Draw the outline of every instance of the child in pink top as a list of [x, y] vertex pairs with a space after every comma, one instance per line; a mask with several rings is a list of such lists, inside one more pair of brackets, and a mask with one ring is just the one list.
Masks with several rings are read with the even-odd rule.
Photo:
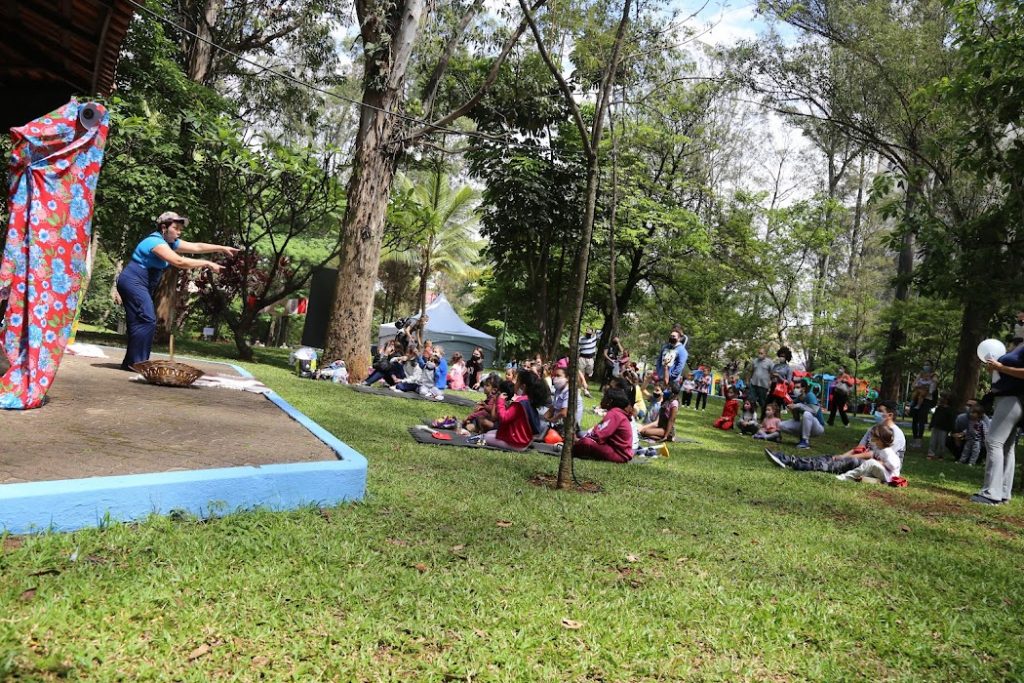
[[608, 388], [602, 398], [601, 407], [607, 410], [603, 420], [574, 443], [572, 453], [573, 457], [592, 460], [602, 460], [615, 463], [626, 463], [633, 459], [633, 434], [630, 419], [625, 411], [631, 402], [625, 391], [619, 388]]
[[781, 433], [779, 430], [781, 424], [781, 420], [775, 416], [775, 409], [772, 404], [768, 404], [764, 410], [764, 418], [761, 422], [761, 426], [757, 433], [752, 438], [773, 441], [781, 441]]
[[466, 386], [465, 381], [466, 365], [461, 353], [455, 352], [452, 357], [452, 361], [448, 371], [448, 388], [454, 390], [465, 390]]

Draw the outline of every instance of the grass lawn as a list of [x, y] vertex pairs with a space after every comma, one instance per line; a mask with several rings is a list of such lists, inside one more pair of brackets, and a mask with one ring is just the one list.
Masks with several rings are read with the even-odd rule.
[[[284, 366], [285, 351], [259, 350], [261, 363], [245, 366], [309, 416], [367, 456], [370, 466], [366, 501], [327, 510], [308, 509], [287, 513], [247, 512], [205, 522], [163, 518], [71, 534], [4, 539], [0, 561], [0, 680], [268, 680], [737, 681], [848, 680], [997, 681], [1024, 680], [1024, 556], [1022, 504], [1017, 500], [996, 509], [966, 503], [981, 481], [981, 471], [908, 453], [905, 473], [912, 485], [903, 490], [838, 482], [829, 475], [784, 471], [768, 465], [757, 442], [710, 428], [720, 403], [699, 414], [683, 410], [678, 432], [701, 443], [673, 445], [670, 459], [639, 467], [580, 463], [576, 473], [603, 486], [602, 494], [556, 492], [529, 484], [532, 475], [557, 471], [554, 457], [417, 445], [406, 435], [406, 426], [453, 410], [453, 406], [360, 395], [329, 383], [296, 379]], [[856, 441], [862, 430], [836, 428], [814, 443], [814, 452], [836, 452]], [[182, 342], [180, 351], [230, 356], [232, 346]]]

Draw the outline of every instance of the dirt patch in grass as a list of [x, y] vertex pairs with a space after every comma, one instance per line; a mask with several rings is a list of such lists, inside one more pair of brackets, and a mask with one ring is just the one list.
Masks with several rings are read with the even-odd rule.
[[877, 500], [891, 507], [928, 516], [957, 515], [963, 514], [965, 510], [965, 501], [947, 494], [942, 494], [940, 498], [923, 501], [910, 499], [899, 491], [894, 489], [880, 489], [868, 491], [867, 496], [873, 500]]
[[[548, 474], [538, 473], [529, 478], [528, 482], [535, 486], [553, 489], [557, 489], [557, 476]], [[583, 481], [573, 482], [568, 490], [570, 490], [581, 493], [589, 493], [594, 494], [603, 492], [602, 486], [595, 482], [590, 480], [581, 480]]]
[[24, 537], [18, 536], [4, 536], [2, 540], [2, 552], [8, 552], [16, 550], [22, 546], [24, 542]]

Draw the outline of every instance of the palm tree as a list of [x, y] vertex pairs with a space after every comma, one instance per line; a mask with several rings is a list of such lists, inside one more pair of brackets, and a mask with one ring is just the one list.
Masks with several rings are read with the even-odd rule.
[[383, 255], [383, 259], [415, 263], [418, 269], [419, 284], [418, 297], [419, 311], [425, 310], [428, 284], [432, 275], [441, 273], [451, 280], [461, 280], [471, 273], [482, 243], [475, 236], [477, 191], [466, 185], [454, 188], [441, 165], [437, 164], [431, 170], [415, 173], [412, 177], [400, 173], [396, 179], [396, 192], [387, 216], [390, 228], [397, 237]]

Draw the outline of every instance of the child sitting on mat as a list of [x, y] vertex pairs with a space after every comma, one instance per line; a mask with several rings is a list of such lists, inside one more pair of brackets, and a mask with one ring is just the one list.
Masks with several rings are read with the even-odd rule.
[[425, 358], [420, 353], [416, 342], [410, 341], [403, 357], [404, 379], [392, 387], [394, 391], [417, 393], [421, 396], [434, 400], [443, 400], [444, 396], [434, 385], [434, 371], [436, 366], [432, 358]]
[[[568, 415], [568, 407], [570, 403], [568, 380], [565, 369], [556, 366], [552, 372], [551, 383], [554, 390], [554, 396], [551, 404], [544, 413], [544, 417], [548, 422], [550, 427], [560, 432], [562, 428], [564, 418]], [[575, 414], [577, 424], [581, 423], [584, 409], [583, 398], [578, 389]]]
[[602, 460], [615, 463], [626, 463], [633, 459], [633, 431], [626, 410], [631, 404], [626, 392], [622, 388], [610, 387], [603, 395], [601, 405], [607, 412], [601, 422], [583, 435], [580, 439], [573, 444], [572, 455], [576, 458], [594, 460]]
[[462, 422], [462, 429], [472, 433], [483, 433], [496, 428], [498, 423], [497, 402], [499, 379], [498, 375], [492, 373], [483, 379], [480, 386], [485, 396], [484, 400], [478, 402], [476, 408]]
[[484, 440], [487, 445], [498, 448], [514, 450], [526, 450], [535, 436], [541, 434], [542, 422], [538, 411], [546, 406], [550, 398], [550, 392], [546, 383], [535, 373], [528, 371], [518, 372], [513, 392], [510, 393], [508, 384], [503, 382], [497, 398], [497, 411], [499, 422], [496, 430], [488, 431], [484, 436]]

